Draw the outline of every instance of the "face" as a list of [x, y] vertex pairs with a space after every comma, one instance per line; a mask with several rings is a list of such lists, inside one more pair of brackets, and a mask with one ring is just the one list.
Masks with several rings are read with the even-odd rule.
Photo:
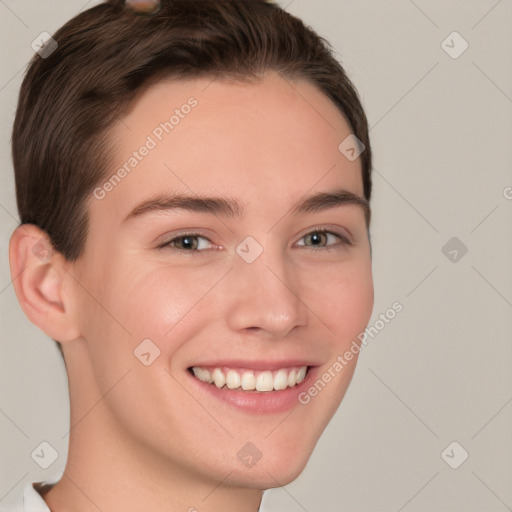
[[114, 162], [107, 182], [99, 184], [89, 203], [90, 227], [84, 256], [73, 264], [81, 337], [68, 352], [72, 391], [83, 402], [103, 396], [103, 409], [92, 411], [104, 435], [123, 439], [125, 448], [138, 450], [166, 467], [177, 467], [201, 477], [238, 485], [263, 489], [288, 483], [302, 471], [320, 435], [340, 403], [351, 380], [358, 356], [343, 358], [368, 323], [373, 305], [373, 286], [360, 161], [347, 159], [337, 148], [352, 131], [333, 103], [311, 84], [281, 79], [277, 74], [268, 74], [261, 82], [249, 84], [207, 79], [160, 82], [144, 93], [112, 132]]

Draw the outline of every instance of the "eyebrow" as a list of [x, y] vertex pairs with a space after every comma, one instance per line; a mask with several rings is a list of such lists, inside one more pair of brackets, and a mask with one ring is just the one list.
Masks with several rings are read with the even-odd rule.
[[[138, 205], [124, 218], [123, 223], [130, 219], [154, 212], [182, 209], [190, 211], [219, 215], [229, 218], [242, 218], [244, 211], [243, 204], [238, 199], [229, 197], [211, 197], [176, 193], [169, 195], [160, 194], [146, 200]], [[357, 205], [363, 209], [367, 223], [369, 223], [371, 212], [369, 202], [364, 198], [344, 189], [338, 189], [328, 192], [320, 192], [308, 197], [294, 205], [290, 213], [295, 215], [322, 211], [345, 205]]]

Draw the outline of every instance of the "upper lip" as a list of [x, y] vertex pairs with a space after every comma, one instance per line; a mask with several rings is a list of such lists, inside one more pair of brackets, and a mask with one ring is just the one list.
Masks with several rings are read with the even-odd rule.
[[205, 361], [193, 364], [192, 367], [211, 368], [220, 368], [225, 367], [235, 369], [244, 369], [261, 371], [268, 370], [276, 370], [284, 368], [308, 366], [307, 367], [317, 366], [317, 364], [310, 360], [302, 359], [285, 359], [277, 361], [263, 360], [232, 360], [227, 360]]

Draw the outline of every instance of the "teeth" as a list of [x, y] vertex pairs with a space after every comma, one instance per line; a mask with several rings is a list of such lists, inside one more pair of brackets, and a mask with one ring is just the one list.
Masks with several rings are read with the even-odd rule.
[[212, 377], [209, 370], [200, 368], [198, 367], [194, 367], [193, 370], [194, 375], [200, 380], [204, 381], [205, 382], [212, 383], [213, 381]]
[[199, 367], [193, 367], [192, 370], [195, 377], [204, 382], [213, 384], [219, 389], [226, 387], [231, 390], [240, 389], [248, 391], [269, 392], [275, 390], [283, 390], [289, 387], [293, 387], [300, 383], [305, 379], [307, 372], [307, 366], [292, 368], [285, 368], [272, 371], [268, 370], [264, 371], [239, 370], [224, 368], [215, 368], [211, 370]]
[[256, 388], [256, 379], [253, 372], [251, 371], [246, 371], [242, 373], [241, 384], [243, 390], [255, 390]]
[[239, 387], [240, 387], [241, 380], [240, 376], [237, 372], [233, 370], [229, 370], [226, 377], [226, 384], [229, 389], [235, 389]]
[[273, 377], [271, 371], [265, 371], [260, 373], [256, 379], [256, 391], [273, 391]]
[[296, 377], [296, 373], [295, 369], [292, 369], [288, 375], [288, 379], [287, 383], [289, 387], [292, 387], [297, 382]]
[[273, 388], [276, 390], [281, 390], [286, 388], [288, 384], [288, 375], [286, 371], [287, 370], [282, 369], [278, 371], [274, 377]]
[[213, 382], [218, 388], [222, 388], [226, 382], [226, 379], [224, 374], [220, 369], [216, 368], [212, 373]]

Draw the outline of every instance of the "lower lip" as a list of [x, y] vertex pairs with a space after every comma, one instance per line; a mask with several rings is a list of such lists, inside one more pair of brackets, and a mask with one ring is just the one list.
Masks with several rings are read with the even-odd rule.
[[310, 367], [305, 379], [299, 384], [291, 388], [287, 388], [283, 390], [265, 392], [234, 390], [226, 388], [219, 389], [213, 384], [209, 384], [199, 380], [188, 372], [191, 380], [195, 382], [196, 386], [202, 391], [215, 398], [246, 412], [258, 414], [265, 414], [280, 413], [288, 411], [301, 404], [297, 396], [308, 387], [310, 381], [314, 380], [315, 371], [318, 367]]

